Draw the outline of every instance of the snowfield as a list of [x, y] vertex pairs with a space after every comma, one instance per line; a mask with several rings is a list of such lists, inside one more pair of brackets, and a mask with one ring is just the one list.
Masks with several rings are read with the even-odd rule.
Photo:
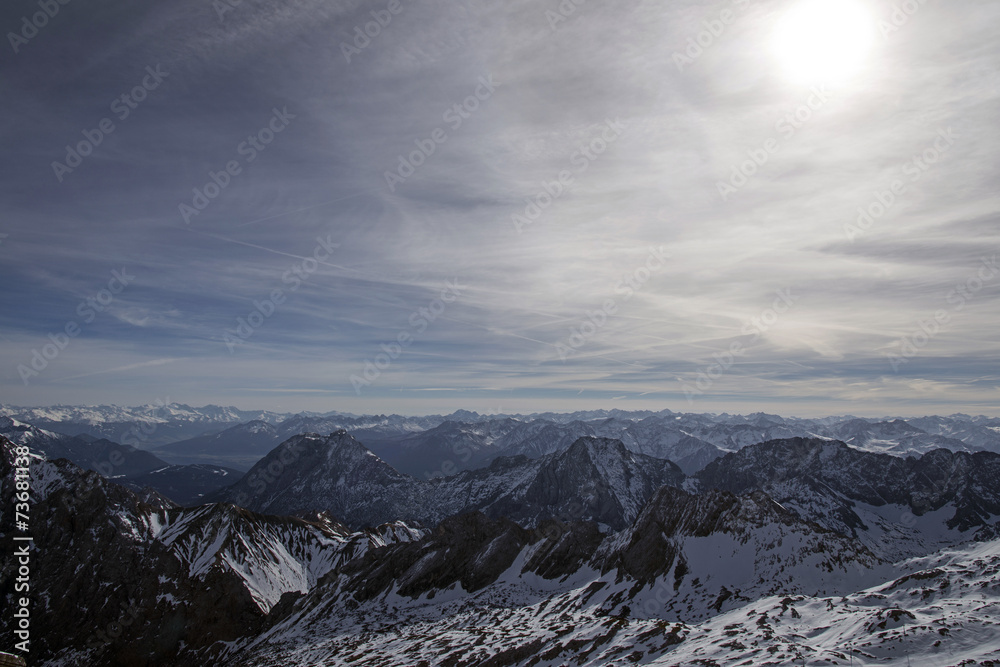
[[320, 605], [294, 615], [244, 647], [234, 650], [227, 663], [260, 666], [365, 664], [373, 667], [453, 664], [622, 666], [638, 664], [686, 667], [693, 665], [794, 665], [870, 665], [942, 667], [1000, 661], [1000, 541], [968, 545], [896, 564], [893, 580], [846, 595], [817, 597], [798, 595], [765, 597], [695, 624], [676, 621], [662, 606], [655, 611], [659, 618], [634, 618], [619, 605], [609, 611], [607, 602], [630, 586], [584, 571], [561, 583], [561, 592], [517, 574], [521, 560], [490, 587], [469, 596], [456, 589], [431, 599], [410, 600], [391, 592], [346, 611], [341, 605]]

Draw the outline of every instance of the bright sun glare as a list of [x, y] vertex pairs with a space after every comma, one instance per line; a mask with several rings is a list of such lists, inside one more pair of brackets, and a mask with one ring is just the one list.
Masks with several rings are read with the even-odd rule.
[[781, 17], [774, 34], [773, 47], [776, 57], [790, 79], [797, 83], [834, 83], [850, 77], [861, 68], [872, 45], [874, 36], [873, 19], [863, 6], [852, 0], [802, 0]]

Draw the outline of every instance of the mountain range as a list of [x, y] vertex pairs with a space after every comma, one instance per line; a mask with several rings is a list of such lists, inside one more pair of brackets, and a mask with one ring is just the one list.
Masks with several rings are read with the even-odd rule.
[[93, 471], [139, 491], [149, 488], [179, 505], [199, 504], [206, 494], [234, 483], [244, 475], [242, 471], [212, 464], [170, 465], [149, 452], [83, 434], [74, 437], [52, 432], [6, 417], [0, 417], [0, 434], [16, 444], [28, 446], [33, 451], [51, 460], [66, 459], [85, 469]]
[[[181, 509], [153, 495], [145, 496], [65, 460], [33, 454], [31, 495], [35, 652], [40, 664], [221, 665], [353, 664], [393, 665], [650, 664], [789, 664], [799, 659], [841, 662], [852, 655], [889, 664], [911, 650], [980, 660], [995, 654], [1000, 536], [995, 523], [1000, 454], [937, 452], [906, 460], [816, 438], [774, 440], [729, 453], [687, 478], [671, 463], [631, 452], [620, 441], [587, 437], [556, 454], [501, 459], [486, 468], [436, 480], [421, 480], [398, 473], [342, 430], [328, 436], [298, 435], [272, 452], [225, 494], [242, 492], [260, 512], [226, 502]], [[917, 555], [895, 560], [892, 549], [880, 548], [876, 526], [857, 510], [861, 507], [907, 507], [914, 517], [908, 550]], [[14, 443], [0, 438], [0, 540], [11, 546]], [[337, 510], [359, 525], [389, 509], [391, 500], [419, 518], [351, 528], [338, 521]], [[771, 495], [796, 486], [813, 492], [796, 506]], [[0, 590], [9, 591], [15, 567], [6, 559], [0, 569]], [[252, 492], [253, 475], [271, 474], [261, 493]], [[845, 507], [864, 521], [853, 525]]]
[[[169, 464], [150, 451], [88, 433], [64, 434], [0, 416], [0, 548], [14, 552], [15, 448], [25, 444], [30, 450], [32, 665], [277, 665], [300, 664], [432, 665], [553, 665], [906, 664], [913, 658], [946, 665], [999, 663], [1000, 473], [996, 420], [962, 415], [908, 419], [792, 419], [760, 414], [747, 416], [601, 412], [536, 416], [455, 414], [444, 417], [254, 414], [217, 432], [156, 447], [192, 461]], [[14, 608], [15, 559], [0, 559], [0, 594], [3, 608]], [[246, 473], [211, 462], [214, 456], [242, 458]], [[12, 637], [12, 618], [0, 614], [0, 636]], [[132, 421], [108, 409], [116, 428]]]
[[492, 517], [506, 517], [527, 525], [552, 516], [595, 521], [619, 530], [632, 522], [647, 499], [662, 485], [679, 486], [685, 477], [679, 468], [669, 461], [629, 452], [620, 441], [597, 438], [582, 438], [565, 450], [533, 460], [523, 456], [498, 458], [488, 467], [435, 480], [420, 480], [396, 471], [342, 429], [326, 437], [311, 433], [293, 437], [265, 457], [238, 482], [207, 498], [211, 501], [235, 503], [261, 513], [298, 514], [316, 511], [328, 512], [350, 527], [361, 527], [398, 519], [432, 525], [452, 515], [478, 510]]
[[482, 467], [496, 457], [522, 454], [535, 457], [561, 450], [584, 435], [619, 439], [632, 451], [675, 461], [687, 475], [695, 472], [715, 458], [748, 445], [776, 438], [817, 437], [839, 440], [860, 449], [901, 456], [918, 455], [941, 447], [955, 451], [1000, 451], [1000, 419], [959, 414], [949, 416], [864, 418], [848, 416], [801, 419], [761, 413], [743, 415], [607, 410], [582, 411], [564, 414], [481, 414], [461, 409], [447, 416], [355, 415], [340, 412], [291, 414], [213, 406], [195, 408], [178, 403], [161, 403], [129, 409], [120, 406], [27, 408], [0, 405], [0, 414], [62, 435], [89, 435], [151, 451], [170, 464], [211, 463], [245, 470], [280, 443], [300, 433], [330, 433], [344, 428], [396, 469], [422, 478]]
[[631, 524], [655, 491], [666, 485], [698, 494], [717, 489], [738, 495], [763, 493], [796, 516], [832, 532], [855, 539], [881, 558], [894, 561], [927, 553], [998, 529], [992, 518], [1000, 515], [1000, 453], [935, 450], [918, 457], [903, 458], [855, 449], [842, 442], [815, 438], [788, 438], [755, 444], [718, 458], [690, 477], [669, 461], [631, 452], [621, 441], [585, 436], [564, 450], [533, 459], [522, 456], [497, 458], [487, 467], [430, 480], [418, 479], [397, 471], [343, 430], [327, 436], [308, 434], [292, 437], [265, 457], [240, 480], [208, 497], [209, 502], [230, 502], [262, 513], [306, 515], [324, 511], [348, 526], [358, 528], [396, 519], [431, 525], [456, 514], [479, 510], [489, 517], [506, 517], [527, 526], [546, 519], [593, 521], [616, 532]]
[[687, 475], [698, 471], [714, 459], [751, 444], [779, 438], [816, 437], [842, 441], [856, 448], [898, 456], [919, 455], [942, 447], [955, 451], [1000, 451], [1000, 420], [957, 415], [906, 420], [898, 418], [878, 420], [843, 417], [807, 420], [760, 414], [746, 416], [682, 414], [665, 411], [656, 414], [628, 413], [600, 416], [584, 413], [577, 419], [514, 415], [485, 416], [472, 413], [417, 418], [394, 416], [350, 417], [298, 415], [277, 424], [259, 420], [234, 425], [220, 432], [159, 446], [155, 451], [160, 457], [175, 463], [213, 463], [245, 469], [291, 436], [305, 432], [330, 433], [344, 428], [395, 469], [424, 479], [487, 466], [496, 457], [523, 455], [533, 458], [563, 450], [582, 436], [620, 439], [631, 451], [674, 461]]

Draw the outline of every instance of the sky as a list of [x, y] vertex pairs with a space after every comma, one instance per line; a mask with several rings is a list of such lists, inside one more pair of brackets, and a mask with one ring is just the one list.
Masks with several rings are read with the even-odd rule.
[[563, 2], [456, 0], [206, 0], [69, 2], [10, 0], [0, 8], [0, 114], [0, 403], [27, 406], [173, 401], [255, 408], [369, 413], [524, 412], [605, 408], [779, 413], [784, 415], [965, 413], [1000, 415], [1000, 339], [997, 335], [1000, 231], [1000, 5], [991, 0], [843, 2], [827, 17], [789, 0]]

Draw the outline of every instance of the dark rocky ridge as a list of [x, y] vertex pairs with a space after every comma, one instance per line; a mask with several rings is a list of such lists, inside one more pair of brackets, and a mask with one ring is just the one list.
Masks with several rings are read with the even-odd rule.
[[[327, 438], [307, 434], [269, 454], [273, 468], [261, 499], [275, 502], [294, 497], [297, 489], [317, 489], [344, 508], [360, 499], [367, 512], [382, 511], [394, 497], [371, 495], [379, 489], [398, 489], [400, 499], [425, 512], [430, 499], [441, 513], [451, 506], [483, 508], [445, 516], [429, 534], [419, 535], [399, 526], [357, 535], [315, 513], [312, 521], [266, 515], [224, 503], [191, 509], [168, 509], [64, 460], [39, 463], [39, 486], [32, 510], [33, 533], [39, 548], [33, 602], [39, 635], [38, 656], [57, 656], [84, 664], [216, 664], [226, 659], [220, 642], [247, 643], [263, 631], [312, 611], [320, 618], [373, 600], [393, 589], [404, 597], [433, 597], [446, 590], [483, 591], [525, 554], [520, 574], [531, 573], [551, 581], [591, 568], [609, 576], [588, 586], [589, 595], [613, 581], [629, 583], [607, 601], [607, 613], [624, 617], [633, 596], [640, 599], [660, 576], [680, 602], [657, 613], [681, 616], [726, 608], [759, 595], [795, 590], [801, 574], [817, 576], [826, 587], [829, 575], [870, 571], [879, 560], [854, 539], [825, 530], [752, 488], [742, 495], [711, 489], [697, 495], [672, 487], [684, 478], [672, 463], [630, 452], [618, 441], [585, 437], [565, 451], [535, 460], [515, 457], [438, 482], [421, 482], [397, 473], [342, 431]], [[809, 484], [812, 492], [827, 490], [832, 462], [850, 462], [853, 450], [829, 441], [777, 441], [722, 459], [709, 473], [723, 484]], [[285, 592], [267, 614], [238, 571], [227, 564], [233, 555], [255, 572], [276, 559], [292, 557], [297, 565], [315, 561], [318, 554], [330, 561], [330, 569], [306, 595], [278, 580], [262, 582]], [[933, 482], [931, 470], [939, 470], [939, 487], [956, 490], [951, 499], [981, 512], [990, 502], [980, 487], [997, 489], [988, 473], [993, 461], [971, 459], [982, 470], [974, 472], [962, 456], [934, 454], [925, 467], [907, 462]], [[713, 564], [698, 561], [706, 543], [714, 550], [729, 549], [751, 568], [732, 590], [692, 573], [711, 571]], [[5, 548], [10, 548], [11, 444], [1, 441], [0, 527]], [[132, 619], [119, 638], [85, 652], [92, 630], [121, 622], [124, 604]], [[595, 522], [631, 516], [617, 534], [603, 533]], [[878, 473], [875, 456], [857, 478], [847, 475], [845, 485]], [[0, 568], [0, 590], [9, 591], [12, 570], [6, 560]], [[193, 565], [205, 551], [213, 558], [196, 573]], [[560, 605], [583, 604], [565, 590]], [[170, 541], [156, 534], [173, 530]], [[212, 549], [227, 549], [226, 559]]]
[[464, 472], [441, 480], [423, 481], [398, 472], [341, 430], [325, 438], [313, 433], [289, 439], [263, 459], [236, 484], [208, 498], [213, 501], [232, 502], [263, 512], [283, 515], [326, 510], [352, 528], [398, 520], [434, 524], [452, 515], [479, 510], [492, 517], [506, 517], [527, 526], [548, 518], [567, 520], [594, 520], [620, 530], [631, 522], [651, 495], [663, 484], [680, 485], [685, 477], [674, 463], [628, 451], [619, 441], [600, 438], [582, 438], [566, 450], [537, 459], [514, 457], [498, 459], [488, 468]]
[[[854, 533], [865, 525], [852, 509], [854, 501], [876, 506], [895, 504], [907, 507], [916, 517], [952, 504], [956, 509], [947, 523], [948, 527], [964, 531], [985, 525], [990, 517], [1000, 514], [1000, 454], [989, 452], [957, 452], [934, 450], [920, 457], [901, 458], [857, 450], [841, 442], [818, 439], [792, 438], [753, 445], [714, 461], [693, 477], [701, 488], [716, 488], [739, 494], [763, 490], [782, 504], [812, 496], [825, 498], [835, 508], [835, 515]], [[804, 516], [824, 523], [822, 516]]]
[[[264, 570], [279, 558], [291, 558], [303, 568], [320, 553], [333, 562], [347, 560], [375, 545], [392, 541], [391, 531], [355, 535], [328, 521], [308, 522], [298, 518], [265, 516], [226, 504], [193, 509], [175, 509], [154, 494], [142, 496], [64, 459], [48, 461], [35, 458], [31, 465], [32, 485], [30, 511], [31, 559], [31, 653], [33, 660], [59, 659], [66, 664], [150, 666], [212, 664], [220, 645], [260, 631], [267, 616], [233, 562], [255, 576], [272, 578], [264, 589], [288, 585]], [[14, 444], [0, 435], [0, 547], [13, 554]], [[13, 609], [14, 558], [0, 559], [0, 607]], [[0, 615], [1, 636], [13, 637], [10, 613]], [[156, 536], [161, 526], [171, 526], [174, 535], [168, 543]], [[196, 566], [191, 554], [208, 557]]]
[[85, 469], [95, 471], [106, 477], [117, 480], [139, 492], [147, 488], [179, 505], [200, 503], [204, 495], [232, 483], [242, 475], [239, 471], [215, 466], [197, 465], [171, 466], [151, 453], [134, 447], [87, 435], [69, 436], [51, 432], [4, 417], [0, 417], [0, 434], [9, 438], [12, 442], [29, 446], [33, 452], [40, 453], [52, 460], [64, 458]]

